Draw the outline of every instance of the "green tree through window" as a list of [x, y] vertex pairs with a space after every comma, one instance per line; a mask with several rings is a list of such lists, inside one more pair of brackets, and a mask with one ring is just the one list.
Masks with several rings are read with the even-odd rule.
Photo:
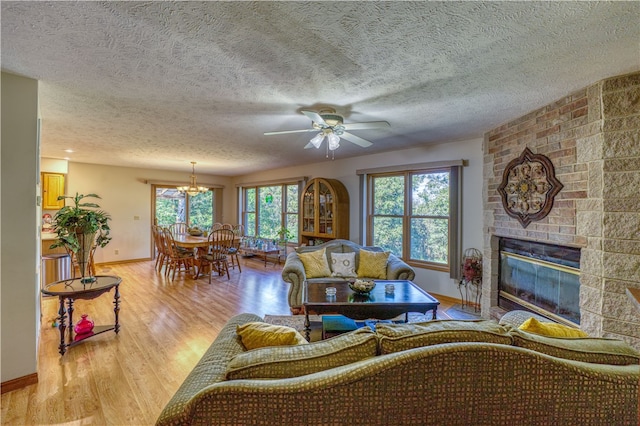
[[380, 246], [419, 266], [431, 267], [441, 270], [449, 269], [450, 199], [450, 168], [445, 169], [409, 171], [386, 174], [373, 174], [369, 176], [369, 192], [371, 200], [367, 214], [369, 226], [367, 235], [369, 244]]
[[279, 239], [279, 232], [284, 226], [293, 236], [292, 241], [298, 241], [298, 220], [299, 188], [298, 184], [280, 184], [265, 186], [247, 187], [243, 188], [243, 217], [246, 235], [275, 240]]
[[178, 191], [173, 187], [155, 187], [155, 214], [156, 224], [165, 227], [177, 222], [185, 222], [191, 227], [197, 226], [202, 229], [210, 229], [213, 223], [214, 211], [213, 207], [214, 203], [214, 191], [210, 191], [193, 196]]
[[245, 231], [245, 235], [250, 236], [256, 236], [257, 229], [256, 214], [256, 196], [257, 188], [244, 188], [244, 211], [243, 216]]

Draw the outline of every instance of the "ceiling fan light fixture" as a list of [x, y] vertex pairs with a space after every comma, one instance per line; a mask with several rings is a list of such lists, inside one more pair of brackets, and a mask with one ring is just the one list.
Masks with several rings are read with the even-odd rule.
[[329, 133], [327, 137], [328, 141], [328, 149], [332, 151], [336, 150], [339, 146], [340, 138], [339, 136], [332, 132], [330, 133]]
[[196, 162], [191, 162], [192, 166], [192, 173], [190, 177], [190, 184], [187, 186], [178, 186], [177, 189], [180, 192], [186, 193], [191, 196], [195, 196], [201, 193], [209, 192], [209, 187], [198, 186], [195, 173], [195, 166]]
[[310, 140], [310, 143], [317, 149], [319, 148], [321, 144], [324, 139], [324, 132], [320, 132]]
[[303, 147], [306, 149], [313, 147], [319, 149], [325, 137], [327, 138], [326, 153], [328, 159], [330, 150], [333, 158], [336, 150], [340, 147], [340, 140], [343, 139], [349, 142], [364, 148], [372, 145], [371, 142], [351, 133], [350, 130], [373, 129], [386, 128], [391, 127], [387, 121], [361, 122], [344, 124], [344, 117], [331, 108], [325, 108], [318, 112], [307, 110], [301, 110], [301, 113], [311, 120], [312, 125], [310, 129], [291, 130], [271, 132], [265, 132], [264, 135], [272, 135], [313, 132], [319, 132]]

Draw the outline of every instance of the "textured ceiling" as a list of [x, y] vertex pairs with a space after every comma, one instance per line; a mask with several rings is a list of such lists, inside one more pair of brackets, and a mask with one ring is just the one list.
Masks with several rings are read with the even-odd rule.
[[601, 79], [640, 69], [640, 2], [21, 2], [1, 1], [1, 69], [40, 80], [40, 92], [42, 156], [56, 158], [66, 157], [65, 149], [72, 148], [71, 161], [190, 171], [190, 161], [198, 161], [196, 172], [230, 175], [325, 160], [325, 148], [303, 150], [313, 133], [266, 136], [262, 132], [310, 128], [311, 123], [299, 110], [329, 105], [345, 116], [345, 122], [388, 120], [390, 129], [353, 131], [375, 145], [363, 149], [344, 140], [335, 155], [340, 158], [482, 136], [485, 131]]

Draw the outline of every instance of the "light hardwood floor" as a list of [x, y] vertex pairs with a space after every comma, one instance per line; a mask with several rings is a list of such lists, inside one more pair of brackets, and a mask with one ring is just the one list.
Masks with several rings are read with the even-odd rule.
[[[1, 419], [3, 425], [152, 425], [166, 404], [230, 317], [243, 312], [277, 315], [290, 314], [287, 298], [288, 284], [281, 280], [281, 266], [242, 259], [242, 273], [232, 269], [230, 281], [226, 277], [214, 278], [210, 286], [207, 278], [191, 279], [181, 274], [173, 281], [154, 271], [154, 261], [98, 266], [97, 274], [121, 276], [120, 333], [106, 332], [70, 349], [63, 357], [58, 354], [59, 332], [51, 325], [57, 315], [58, 301], [54, 298], [43, 299], [38, 362], [38, 384], [3, 394], [1, 398]], [[113, 292], [90, 301], [78, 300], [75, 305], [74, 320], [84, 312], [98, 324], [113, 323]], [[448, 318], [445, 311], [459, 300], [435, 295], [441, 302], [438, 318]]]

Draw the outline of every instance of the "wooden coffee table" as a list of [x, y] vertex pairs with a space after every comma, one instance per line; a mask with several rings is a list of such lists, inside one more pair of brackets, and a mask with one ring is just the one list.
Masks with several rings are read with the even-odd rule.
[[[317, 282], [309, 283], [305, 281], [303, 288], [303, 305], [305, 309], [305, 332], [307, 340], [309, 339], [310, 328], [309, 313], [318, 315], [331, 313], [343, 315], [356, 320], [375, 319], [385, 320], [394, 318], [404, 313], [408, 316], [409, 312], [427, 313], [432, 310], [432, 319], [436, 319], [437, 306], [441, 303], [410, 280], [375, 280], [376, 286], [368, 296], [359, 295], [350, 289], [347, 281], [341, 282]], [[336, 287], [336, 296], [327, 296], [325, 291], [327, 287]], [[394, 292], [390, 294], [385, 293], [385, 284], [393, 284], [395, 288]]]

